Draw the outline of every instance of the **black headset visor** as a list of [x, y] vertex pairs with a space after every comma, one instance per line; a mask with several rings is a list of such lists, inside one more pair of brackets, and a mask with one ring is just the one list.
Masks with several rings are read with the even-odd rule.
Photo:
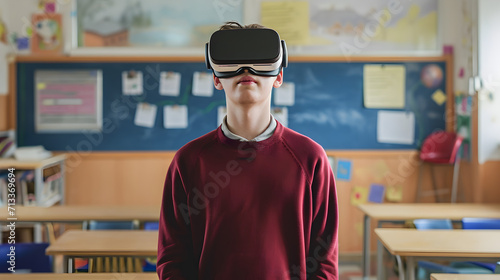
[[277, 76], [281, 70], [282, 67], [286, 67], [288, 62], [285, 42], [281, 40], [277, 32], [271, 29], [231, 29], [229, 30], [219, 30], [212, 34], [209, 43], [206, 44], [206, 64], [208, 69], [212, 69], [216, 77], [223, 78], [229, 78], [243, 73], [246, 68], [250, 73], [262, 76]]

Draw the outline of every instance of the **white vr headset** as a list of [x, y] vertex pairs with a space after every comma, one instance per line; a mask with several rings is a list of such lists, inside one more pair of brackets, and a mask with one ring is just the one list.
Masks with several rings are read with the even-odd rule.
[[213, 33], [205, 49], [205, 59], [207, 68], [212, 69], [215, 76], [219, 78], [227, 78], [239, 75], [246, 70], [255, 75], [264, 76], [277, 76], [283, 67], [287, 67], [288, 63], [287, 49], [285, 41], [280, 39], [279, 34], [275, 31], [271, 29], [238, 29], [220, 30]]

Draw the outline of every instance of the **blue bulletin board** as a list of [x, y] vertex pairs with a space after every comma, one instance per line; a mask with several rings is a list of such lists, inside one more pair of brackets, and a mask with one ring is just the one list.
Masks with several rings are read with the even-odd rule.
[[[212, 130], [217, 127], [217, 108], [225, 105], [224, 92], [215, 90], [212, 97], [192, 96], [191, 91], [194, 71], [207, 71], [203, 62], [87, 62], [79, 60], [75, 62], [42, 63], [38, 62], [17, 62], [17, 129], [19, 146], [43, 145], [46, 149], [56, 151], [160, 151], [177, 150], [186, 143]], [[363, 106], [363, 68], [366, 62], [305, 62], [291, 61], [288, 68], [284, 68], [284, 81], [295, 83], [295, 104], [288, 107], [288, 127], [311, 138], [328, 150], [372, 150], [417, 149], [425, 136], [436, 130], [445, 129], [446, 103], [439, 104], [431, 97], [439, 90], [446, 93], [446, 63], [444, 58], [427, 61], [404, 61], [376, 62], [376, 64], [397, 64], [404, 65], [406, 69], [405, 94], [405, 108], [394, 110], [415, 113], [415, 142], [410, 145], [381, 143], [377, 142], [377, 114], [380, 109], [368, 109]], [[59, 133], [36, 133], [34, 124], [35, 88], [34, 79], [36, 70], [88, 70], [97, 69], [102, 71], [103, 85], [103, 130], [99, 132]], [[188, 105], [188, 127], [184, 129], [164, 129], [163, 124], [163, 106], [173, 104]], [[122, 72], [130, 70], [142, 71], [144, 76], [144, 94], [136, 96], [126, 96], [122, 94]], [[175, 97], [163, 96], [159, 94], [159, 75], [160, 71], [173, 71], [181, 73], [181, 86], [180, 95]], [[138, 102], [145, 102], [159, 106], [154, 127], [148, 128], [134, 125], [134, 117]], [[431, 84], [424, 78], [429, 65], [441, 72], [441, 76]]]

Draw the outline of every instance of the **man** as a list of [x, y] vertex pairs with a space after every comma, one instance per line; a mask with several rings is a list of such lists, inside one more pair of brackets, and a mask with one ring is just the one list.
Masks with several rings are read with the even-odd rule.
[[167, 172], [160, 221], [157, 271], [160, 279], [338, 279], [338, 210], [334, 177], [324, 150], [312, 140], [281, 125], [270, 113], [272, 89], [280, 87], [283, 81], [283, 67], [287, 67], [286, 46], [275, 31], [258, 25], [242, 26], [231, 21], [213, 34], [206, 50], [207, 65], [214, 71], [214, 85], [219, 90], [225, 90], [227, 115], [219, 128], [183, 146], [176, 154]]

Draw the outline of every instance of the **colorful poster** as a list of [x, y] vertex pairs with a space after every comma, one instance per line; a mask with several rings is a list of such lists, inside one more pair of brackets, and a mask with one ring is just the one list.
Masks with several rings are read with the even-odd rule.
[[394, 186], [389, 186], [387, 187], [386, 196], [387, 201], [394, 202], [398, 202], [402, 201], [403, 197], [403, 187], [400, 185], [396, 185]]
[[337, 168], [336, 177], [338, 180], [349, 181], [351, 180], [351, 168], [352, 162], [348, 160], [338, 160], [337, 164]]
[[[400, 54], [424, 54], [428, 53], [437, 54], [441, 52], [441, 48], [438, 35], [439, 25], [438, 0], [403, 1], [381, 0], [310, 0], [303, 4], [304, 1], [280, 1], [258, 0], [245, 7], [245, 21], [250, 22], [261, 22], [275, 28], [284, 35], [286, 41], [290, 40], [290, 53], [311, 54], [342, 54], [347, 60], [352, 56], [380, 54], [385, 53], [389, 55]], [[307, 24], [303, 24], [305, 16]]]
[[86, 71], [74, 70], [57, 71], [47, 70], [39, 70], [35, 72], [36, 100], [36, 104], [35, 108], [36, 122], [35, 126], [37, 132], [70, 131], [80, 131], [83, 129], [101, 129], [102, 125], [102, 74], [100, 70], [90, 70]]
[[351, 204], [355, 206], [366, 203], [368, 199], [369, 189], [364, 187], [354, 186], [351, 193]]
[[61, 14], [33, 14], [32, 18], [33, 30], [31, 46], [31, 50], [34, 54], [41, 53], [47, 54], [48, 53], [61, 53], [63, 45], [62, 34], [62, 19]]
[[385, 188], [383, 185], [373, 184], [370, 187], [368, 199], [369, 202], [379, 203], [383, 203], [384, 200]]

